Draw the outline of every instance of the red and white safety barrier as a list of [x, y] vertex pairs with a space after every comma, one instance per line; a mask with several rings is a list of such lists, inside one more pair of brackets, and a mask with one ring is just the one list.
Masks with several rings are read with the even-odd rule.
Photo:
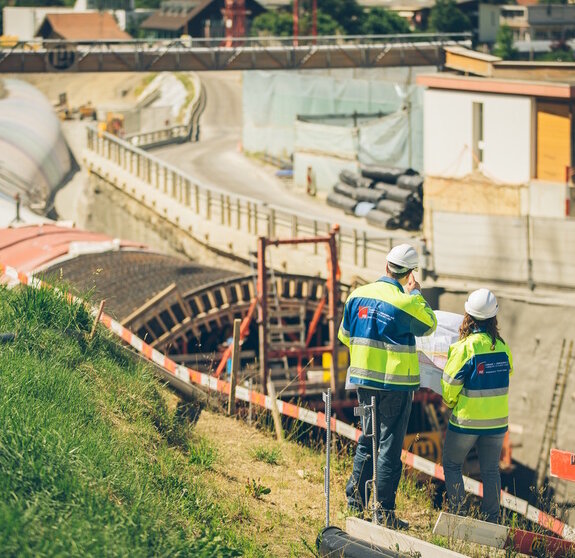
[[[108, 315], [102, 313], [100, 320], [106, 327], [141, 354], [183, 382], [201, 385], [213, 391], [229, 396], [231, 385], [225, 381], [176, 363], [152, 347]], [[575, 529], [561, 521], [531, 505], [527, 501], [501, 490], [501, 506], [525, 516], [531, 521], [538, 524], [570, 541], [575, 541]], [[314, 411], [277, 399], [275, 404], [281, 414], [320, 428], [326, 428], [326, 417], [324, 413]], [[402, 457], [405, 464], [434, 478], [444, 481], [445, 477], [441, 466], [429, 460], [403, 450]], [[52, 286], [36, 278], [30, 273], [22, 273], [11, 267], [0, 264], [0, 272], [14, 283], [18, 282], [35, 288]], [[238, 385], [236, 389], [236, 399], [252, 403], [271, 411], [274, 403], [271, 397]], [[345, 422], [331, 418], [331, 430], [344, 437], [357, 442], [362, 431]], [[480, 497], [483, 497], [483, 486], [479, 481], [463, 476], [466, 491]], [[80, 299], [69, 294], [65, 297], [70, 301], [86, 303]], [[91, 315], [96, 318], [99, 309], [90, 308]]]
[[448, 537], [453, 537], [468, 542], [489, 546], [503, 550], [511, 550], [532, 556], [545, 556], [549, 558], [561, 558], [572, 556], [575, 552], [575, 543], [555, 537], [491, 523], [467, 517], [441, 512], [432, 533]]
[[551, 476], [556, 477], [563, 480], [567, 480], [575, 482], [575, 454], [573, 453], [556, 449], [551, 449], [550, 454], [550, 472]]

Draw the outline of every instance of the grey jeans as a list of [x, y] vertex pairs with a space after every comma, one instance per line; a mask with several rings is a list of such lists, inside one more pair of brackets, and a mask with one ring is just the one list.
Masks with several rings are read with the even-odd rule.
[[499, 517], [501, 482], [499, 468], [499, 464], [503, 442], [505, 434], [487, 435], [473, 435], [458, 433], [448, 428], [443, 451], [443, 464], [449, 509], [452, 513], [465, 514], [467, 510], [462, 472], [462, 467], [465, 459], [472, 447], [476, 444], [479, 458], [481, 479], [483, 483], [483, 498], [481, 506], [481, 511], [484, 519], [490, 522], [497, 523]]

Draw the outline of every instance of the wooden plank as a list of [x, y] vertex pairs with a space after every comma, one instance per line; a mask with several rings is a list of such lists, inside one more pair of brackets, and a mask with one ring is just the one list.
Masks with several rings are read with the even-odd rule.
[[271, 406], [272, 416], [274, 423], [277, 438], [279, 442], [284, 442], [284, 433], [282, 425], [281, 418], [279, 410], [277, 406], [277, 400], [274, 385], [270, 378], [268, 378], [267, 385], [269, 397], [271, 398]]
[[550, 474], [554, 477], [575, 482], [575, 454], [569, 452], [556, 449], [551, 449], [550, 456]]
[[399, 532], [353, 517], [346, 518], [346, 531], [349, 535], [374, 545], [402, 552], [411, 553], [414, 555], [420, 554], [422, 558], [465, 558], [465, 555], [437, 546], [433, 544]]
[[508, 538], [509, 531], [508, 527], [474, 519], [469, 517], [453, 515], [445, 512], [441, 512], [433, 530], [434, 534], [441, 535], [450, 538], [454, 538], [473, 543], [490, 546], [501, 549], [505, 548], [506, 542]]

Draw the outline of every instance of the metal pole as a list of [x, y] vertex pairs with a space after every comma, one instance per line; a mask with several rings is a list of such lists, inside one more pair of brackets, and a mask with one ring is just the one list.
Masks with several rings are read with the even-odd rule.
[[374, 524], [378, 524], [377, 515], [378, 504], [377, 481], [377, 462], [378, 456], [377, 425], [376, 421], [377, 417], [376, 406], [376, 397], [372, 395], [371, 400], [372, 432], [372, 449], [373, 471], [372, 499], [373, 517], [372, 521]]
[[[377, 487], [377, 449], [376, 405], [375, 397], [371, 396], [371, 405], [367, 405], [362, 403], [354, 409], [354, 415], [362, 417], [362, 423], [363, 435], [368, 438], [372, 437], [373, 478], [366, 481], [364, 489], [365, 491], [365, 504], [367, 508], [369, 500], [369, 487], [372, 486], [373, 506], [372, 504], [373, 517], [372, 522], [378, 524], [377, 517], [378, 502]], [[372, 425], [371, 434], [366, 427], [366, 417], [371, 413]]]
[[336, 235], [339, 230], [339, 226], [335, 225], [329, 235], [329, 275], [330, 281], [328, 294], [329, 312], [328, 320], [329, 338], [332, 359], [331, 376], [331, 387], [336, 395], [339, 393], [338, 362], [338, 355], [339, 347], [337, 338], [338, 320], [338, 312], [337, 303], [339, 295], [338, 292], [338, 262], [336, 242]]
[[326, 529], [330, 524], [330, 463], [331, 441], [331, 389], [328, 388], [327, 393], [323, 393], [322, 397], [325, 402], [326, 430], [326, 465], [324, 471], [324, 488], [326, 511]]
[[16, 214], [15, 218], [13, 222], [17, 223], [21, 221], [20, 214], [20, 212], [21, 198], [19, 193], [16, 193], [14, 197], [16, 205]]
[[268, 362], [267, 349], [267, 289], [267, 268], [265, 259], [266, 241], [266, 237], [258, 237], [258, 256], [257, 273], [258, 277], [257, 284], [257, 294], [259, 303], [258, 308], [259, 353], [260, 369], [260, 378], [263, 390], [267, 395]]

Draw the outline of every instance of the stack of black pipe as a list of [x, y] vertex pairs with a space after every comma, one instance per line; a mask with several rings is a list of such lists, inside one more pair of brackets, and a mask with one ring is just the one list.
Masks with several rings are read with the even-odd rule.
[[409, 230], [416, 230], [420, 228], [423, 216], [423, 178], [412, 169], [378, 166], [364, 166], [361, 170], [361, 175], [345, 170], [340, 173], [339, 177], [340, 181], [333, 187], [333, 191], [327, 196], [327, 203], [332, 206], [342, 208], [347, 214], [355, 214], [358, 202], [370, 202], [374, 206], [365, 214], [367, 221], [371, 224], [389, 229], [403, 228]]

